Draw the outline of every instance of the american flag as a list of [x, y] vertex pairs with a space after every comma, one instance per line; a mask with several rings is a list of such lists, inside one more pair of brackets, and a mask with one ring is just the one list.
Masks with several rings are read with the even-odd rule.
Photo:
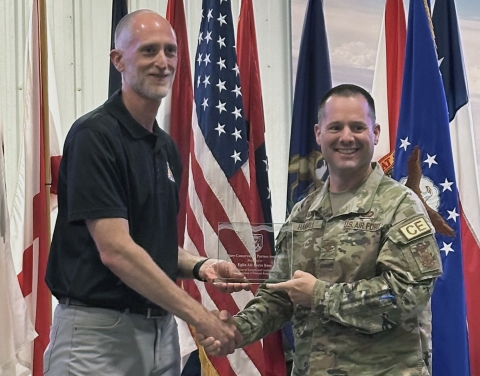
[[455, 237], [444, 236], [437, 232], [436, 237], [441, 253], [444, 274], [437, 280], [432, 297], [433, 374], [437, 376], [469, 375], [469, 367], [465, 299], [462, 262], [462, 251], [459, 201], [452, 152], [447, 105], [430, 22], [427, 0], [410, 0], [404, 76], [394, 164], [394, 179], [402, 181], [407, 175], [407, 163], [415, 146], [421, 150], [420, 157], [421, 176], [420, 187], [423, 198], [429, 206], [440, 214], [444, 220], [455, 232]]
[[[253, 151], [250, 147], [251, 137], [245, 117], [240, 79], [240, 71], [237, 62], [231, 5], [227, 0], [204, 0], [202, 4], [202, 18], [198, 39], [198, 46], [195, 58], [194, 95], [192, 130], [193, 137], [190, 142], [190, 154], [186, 233], [184, 246], [188, 251], [205, 256], [235, 261], [237, 255], [251, 257], [245, 245], [245, 240], [235, 235], [230, 237], [228, 243], [218, 244], [218, 226], [220, 222], [236, 222], [249, 223], [254, 219], [258, 220], [258, 193], [255, 181], [255, 169], [260, 168], [267, 169], [266, 159], [259, 167], [252, 163]], [[219, 375], [268, 375], [268, 366], [263, 355], [262, 342], [257, 342], [224, 358], [211, 358], [209, 367], [213, 367]], [[196, 283], [195, 287], [201, 296], [202, 303], [209, 309], [225, 309], [234, 314], [245, 305], [253, 296], [251, 292], [241, 292], [230, 295], [218, 292], [211, 284]], [[194, 296], [196, 291], [189, 291]]]

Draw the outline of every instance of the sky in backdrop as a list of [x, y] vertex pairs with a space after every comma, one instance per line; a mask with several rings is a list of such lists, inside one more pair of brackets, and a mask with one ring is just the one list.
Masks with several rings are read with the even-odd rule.
[[[333, 84], [347, 83], [354, 83], [371, 90], [377, 51], [385, 1], [375, 0], [324, 0], [324, 9], [331, 64]], [[466, 69], [472, 107], [472, 115], [478, 138], [476, 144], [480, 151], [480, 0], [456, 0], [457, 14], [458, 14]], [[307, 0], [292, 0], [292, 13], [293, 77], [295, 76], [303, 22]], [[407, 18], [408, 16], [408, 0], [404, 0]]]

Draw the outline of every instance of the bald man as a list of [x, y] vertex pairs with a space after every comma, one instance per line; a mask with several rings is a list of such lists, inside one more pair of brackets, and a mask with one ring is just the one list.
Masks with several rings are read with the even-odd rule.
[[[49, 345], [45, 353], [44, 370], [45, 375], [156, 375], [177, 376], [181, 373], [177, 328], [173, 315], [178, 316], [202, 332], [217, 339], [232, 352], [235, 346], [235, 332], [232, 326], [221, 321], [176, 285], [176, 278], [194, 278], [210, 282], [219, 277], [243, 279], [233, 264], [193, 256], [178, 246], [176, 235], [181, 167], [178, 151], [173, 141], [158, 125], [155, 119], [160, 104], [171, 88], [177, 65], [177, 45], [175, 33], [168, 21], [153, 11], [141, 10], [126, 15], [119, 23], [115, 35], [115, 49], [110, 52], [111, 60], [122, 76], [122, 87], [101, 106], [80, 118], [74, 123], [67, 136], [59, 175], [58, 216], [53, 236], [46, 277], [47, 284], [60, 303], [55, 310]], [[245, 283], [217, 285], [220, 290], [229, 292], [250, 288]]]

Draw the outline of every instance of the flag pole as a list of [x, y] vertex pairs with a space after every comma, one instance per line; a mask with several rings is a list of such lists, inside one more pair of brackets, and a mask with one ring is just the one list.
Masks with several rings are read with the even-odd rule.
[[50, 156], [51, 158], [50, 151], [49, 112], [48, 91], [48, 56], [47, 33], [47, 23], [46, 0], [35, 0], [38, 1], [39, 13], [39, 53], [40, 66], [41, 100], [41, 114], [43, 127], [42, 129], [44, 148], [44, 159], [45, 181], [46, 188], [45, 191], [46, 207], [47, 239], [48, 251], [50, 247], [51, 230], [50, 221], [50, 189], [52, 177], [51, 175]]

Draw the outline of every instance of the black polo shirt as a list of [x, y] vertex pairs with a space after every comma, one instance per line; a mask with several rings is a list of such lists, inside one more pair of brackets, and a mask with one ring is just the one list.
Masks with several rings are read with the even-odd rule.
[[153, 259], [172, 280], [176, 279], [178, 262], [177, 219], [179, 204], [178, 196], [181, 174], [181, 165], [178, 151], [172, 139], [155, 123], [152, 134], [133, 119], [121, 100], [121, 94], [119, 90], [101, 106], [78, 119], [73, 125], [66, 138], [59, 174], [58, 199], [58, 215], [54, 231], [47, 268], [46, 281], [54, 296], [75, 299], [94, 306], [112, 308], [141, 307], [156, 307], [152, 303], [127, 286], [102, 263], [99, 253], [85, 223], [85, 219], [112, 218], [124, 218], [128, 220], [130, 234], [134, 241], [148, 252]]

